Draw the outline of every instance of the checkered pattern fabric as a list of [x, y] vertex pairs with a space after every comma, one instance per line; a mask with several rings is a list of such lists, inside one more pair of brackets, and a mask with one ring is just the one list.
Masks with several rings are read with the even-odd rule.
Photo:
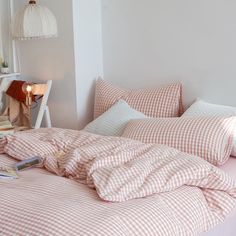
[[178, 117], [182, 111], [182, 87], [180, 83], [173, 84], [166, 86], [152, 89], [127, 90], [116, 87], [105, 81], [99, 78], [96, 83], [95, 101], [94, 112], [94, 118], [96, 118], [102, 114], [106, 111], [120, 99], [122, 99], [128, 103], [132, 108], [150, 117]]
[[[23, 140], [37, 139], [41, 142], [45, 142], [45, 147], [50, 143], [58, 150], [49, 156], [48, 151], [43, 145], [35, 146], [34, 153], [40, 153], [44, 158], [44, 165], [50, 171], [67, 178], [56, 176], [42, 169], [33, 169], [20, 173], [19, 180], [0, 180], [0, 200], [1, 204], [0, 225], [0, 233], [6, 236], [21, 235], [58, 235], [62, 236], [73, 235], [137, 235], [144, 236], [149, 235], [170, 236], [168, 235], [183, 236], [196, 235], [211, 228], [224, 219], [234, 207], [236, 202], [236, 186], [232, 179], [222, 171], [199, 158], [194, 158], [175, 149], [160, 145], [146, 144], [128, 139], [113, 137], [104, 137], [83, 132], [57, 129], [42, 129], [18, 134], [13, 138], [6, 137], [4, 151], [9, 152], [11, 144], [18, 145], [19, 149], [15, 149], [14, 158], [21, 159], [26, 155], [28, 149], [24, 149], [25, 155], [20, 154]], [[0, 165], [11, 163], [15, 161], [4, 156], [0, 156]], [[78, 182], [85, 182], [90, 188]], [[105, 200], [101, 201], [98, 196]], [[28, 154], [32, 155], [29, 149]]]
[[141, 141], [145, 143], [154, 143], [166, 145], [176, 148], [184, 152], [202, 157], [204, 159], [215, 165], [222, 165], [228, 160], [233, 146], [233, 141], [232, 137], [236, 126], [236, 118], [208, 117], [192, 118], [194, 117], [185, 117], [183, 118], [171, 118], [149, 119], [139, 119], [130, 121], [127, 125], [122, 136], [128, 138]]
[[[228, 116], [228, 117], [232, 116], [236, 116], [236, 107], [233, 107], [220, 105], [208, 103], [199, 99], [194, 103], [186, 110], [182, 116], [183, 117], [202, 117], [219, 116], [224, 117]], [[233, 141], [233, 148], [231, 153], [231, 157], [232, 156], [236, 157], [236, 129], [234, 134]]]

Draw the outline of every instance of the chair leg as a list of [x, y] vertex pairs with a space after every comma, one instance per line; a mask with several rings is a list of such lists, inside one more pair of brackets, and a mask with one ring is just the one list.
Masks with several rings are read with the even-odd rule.
[[45, 114], [46, 127], [51, 128], [52, 127], [51, 122], [50, 114], [48, 106], [46, 106], [44, 116]]

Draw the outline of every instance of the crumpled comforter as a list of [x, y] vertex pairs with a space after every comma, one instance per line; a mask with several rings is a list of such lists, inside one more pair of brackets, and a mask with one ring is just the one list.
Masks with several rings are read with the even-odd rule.
[[[151, 144], [145, 144], [133, 140], [116, 137], [105, 137], [87, 133], [82, 131], [74, 131], [73, 130], [55, 129], [42, 129], [18, 133], [13, 136], [8, 136], [0, 141], [0, 151], [9, 155], [18, 160], [22, 160], [36, 155], [43, 158], [43, 165], [47, 170], [60, 176], [66, 177], [87, 185], [91, 188], [95, 188], [100, 198], [108, 202], [124, 202], [130, 200], [142, 198], [167, 193], [176, 194], [176, 204], [182, 204], [182, 201], [189, 202], [189, 195], [184, 199], [177, 194], [180, 188], [187, 188], [191, 192], [199, 191], [195, 196], [196, 199], [192, 199], [192, 205], [197, 204], [194, 208], [195, 210], [181, 216], [181, 220], [183, 225], [188, 222], [191, 217], [195, 218], [196, 214], [207, 216], [207, 221], [202, 222], [198, 232], [208, 229], [224, 219], [234, 207], [236, 202], [236, 184], [227, 174], [198, 157], [187, 154], [166, 146]], [[166, 228], [161, 235], [170, 235], [167, 226], [162, 226]], [[187, 232], [179, 235], [190, 235]], [[170, 228], [174, 226], [169, 225]], [[176, 225], [175, 228], [180, 227]]]

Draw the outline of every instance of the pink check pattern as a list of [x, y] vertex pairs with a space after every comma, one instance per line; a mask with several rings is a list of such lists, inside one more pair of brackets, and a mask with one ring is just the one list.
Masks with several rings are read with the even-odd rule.
[[165, 86], [153, 89], [126, 90], [112, 85], [106, 81], [98, 79], [96, 83], [95, 99], [94, 114], [95, 119], [106, 111], [120, 99], [122, 99], [127, 102], [130, 106], [136, 110], [141, 112], [150, 117], [177, 117], [181, 114], [182, 110], [182, 85], [179, 83], [172, 84]]
[[[236, 200], [236, 186], [233, 180], [223, 172], [200, 158], [196, 158], [172, 148], [160, 145], [146, 144], [128, 139], [113, 137], [105, 137], [77, 131], [56, 129], [41, 129], [6, 137], [0, 144], [5, 153], [10, 153], [16, 159], [24, 159], [29, 155], [41, 155], [44, 159], [44, 166], [50, 171], [66, 178], [62, 178], [51, 174], [42, 169], [34, 169], [21, 173], [21, 179], [14, 181], [0, 181], [0, 199], [1, 203], [0, 226], [0, 232], [5, 236], [22, 235], [65, 235], [137, 235], [182, 236], [195, 235], [211, 228], [223, 220], [235, 206]], [[13, 160], [1, 155], [0, 164], [12, 163]], [[31, 141], [34, 146], [33, 150], [25, 148]], [[46, 145], [34, 145], [38, 142]], [[90, 188], [86, 187], [82, 182], [87, 184]], [[98, 195], [105, 200], [101, 201]], [[115, 204], [110, 202], [120, 202]], [[68, 179], [76, 180], [77, 182]]]
[[199, 156], [211, 163], [215, 165], [222, 165], [228, 160], [233, 146], [233, 135], [236, 125], [236, 118], [212, 117], [201, 117], [197, 118], [187, 117], [179, 118], [168, 118], [146, 119], [139, 119], [130, 121], [127, 125], [122, 136], [128, 138], [140, 141], [146, 143], [153, 143], [167, 145], [193, 155]]

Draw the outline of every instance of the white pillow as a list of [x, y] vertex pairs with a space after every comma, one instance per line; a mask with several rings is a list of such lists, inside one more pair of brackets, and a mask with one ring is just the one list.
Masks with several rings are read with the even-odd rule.
[[142, 113], [137, 111], [132, 108], [123, 100], [119, 100], [108, 110], [86, 126], [83, 130], [91, 133], [98, 134], [108, 136], [121, 136], [127, 123], [131, 120], [133, 119], [137, 119], [148, 118]]
[[[182, 116], [183, 117], [193, 117], [202, 116], [226, 116], [224, 117], [231, 116], [236, 116], [236, 107], [227, 106], [214, 104], [208, 103], [198, 99], [198, 100], [189, 107]], [[235, 156], [236, 158], [236, 130], [233, 139], [233, 148], [231, 154], [231, 156]]]
[[198, 100], [189, 107], [182, 116], [236, 116], [236, 107], [227, 106], [214, 104], [208, 103], [198, 99]]

